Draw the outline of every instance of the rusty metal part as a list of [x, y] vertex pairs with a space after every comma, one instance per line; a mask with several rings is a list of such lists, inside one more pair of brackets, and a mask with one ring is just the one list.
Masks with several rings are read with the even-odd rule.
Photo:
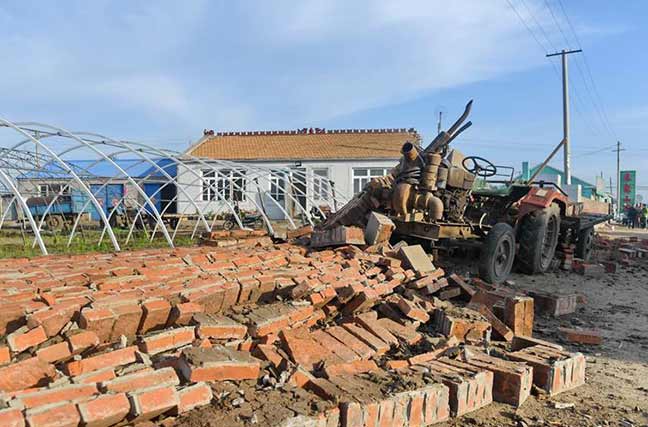
[[413, 186], [410, 183], [403, 182], [396, 185], [396, 188], [393, 194], [392, 202], [392, 206], [397, 216], [406, 216], [410, 208], [410, 201], [411, 199]]
[[406, 221], [395, 219], [396, 230], [399, 234], [416, 237], [428, 240], [434, 240], [447, 238], [450, 239], [477, 239], [482, 236], [477, 233], [475, 229], [468, 224], [462, 223], [430, 223], [418, 221]]
[[531, 176], [527, 182], [533, 182], [538, 175], [542, 172], [549, 162], [555, 155], [565, 143], [564, 139], [560, 141], [560, 142], [549, 155], [545, 160], [537, 169], [535, 173]]

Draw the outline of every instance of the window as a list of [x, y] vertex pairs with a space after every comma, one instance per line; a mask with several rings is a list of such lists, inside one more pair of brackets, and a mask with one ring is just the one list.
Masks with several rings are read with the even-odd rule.
[[203, 171], [202, 176], [203, 174], [203, 187], [202, 200], [206, 201], [215, 200], [217, 199], [216, 192], [216, 171]]
[[331, 197], [329, 177], [329, 172], [327, 168], [317, 168], [313, 170], [313, 196], [314, 200], [327, 200]]
[[285, 186], [286, 188], [285, 178], [284, 174], [279, 172], [274, 172], [270, 178], [270, 196], [274, 199], [279, 202], [283, 202], [285, 199]]
[[61, 195], [69, 195], [70, 191], [68, 186], [64, 184], [42, 184], [38, 185], [39, 191], [41, 197], [55, 196], [61, 193]]
[[218, 200], [241, 201], [245, 200], [245, 171], [239, 170], [222, 169], [220, 170], [207, 170], [203, 171], [203, 190], [202, 199], [205, 201]]
[[390, 168], [353, 168], [353, 188], [354, 194], [359, 193], [370, 180], [374, 178], [388, 175], [390, 171]]

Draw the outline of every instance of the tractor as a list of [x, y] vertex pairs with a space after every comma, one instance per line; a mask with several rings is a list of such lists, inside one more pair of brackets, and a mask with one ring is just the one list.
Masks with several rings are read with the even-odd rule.
[[582, 204], [571, 201], [565, 192], [555, 183], [535, 182], [535, 178], [558, 150], [559, 145], [529, 180], [515, 180], [513, 167], [497, 166], [489, 160], [475, 156], [465, 156], [457, 150], [450, 148], [450, 143], [460, 134], [471, 126], [471, 122], [463, 123], [469, 115], [472, 105], [470, 100], [461, 116], [447, 131], [443, 131], [424, 149], [408, 141], [402, 146], [402, 160], [387, 176], [374, 179], [346, 205], [319, 226], [323, 229], [344, 225], [365, 226], [370, 210], [387, 215], [396, 225], [396, 235], [426, 240], [431, 248], [447, 248], [465, 246], [475, 246], [480, 248], [479, 274], [486, 281], [497, 284], [507, 280], [515, 261], [522, 271], [530, 274], [543, 273], [550, 267], [559, 244], [576, 246], [575, 256], [588, 260], [592, 249], [594, 225], [609, 219], [609, 215], [587, 215], [582, 213]]

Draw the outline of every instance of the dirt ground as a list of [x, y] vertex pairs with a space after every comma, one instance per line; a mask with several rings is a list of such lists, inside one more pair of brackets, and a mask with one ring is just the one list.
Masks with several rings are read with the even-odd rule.
[[[534, 336], [563, 344], [569, 350], [583, 353], [587, 360], [587, 381], [585, 385], [554, 397], [532, 396], [519, 410], [507, 405], [494, 403], [483, 409], [438, 425], [442, 427], [453, 426], [529, 426], [625, 426], [648, 426], [648, 260], [642, 260], [629, 267], [620, 267], [617, 273], [591, 278], [573, 273], [555, 272], [537, 276], [513, 274], [511, 286], [520, 289], [539, 289], [559, 293], [581, 293], [587, 301], [576, 313], [558, 318], [536, 317]], [[251, 417], [256, 408], [261, 413], [270, 413], [280, 418], [286, 415], [284, 405], [301, 407], [293, 413], [319, 412], [323, 402], [298, 402], [300, 395], [275, 396], [270, 393], [259, 404], [266, 407], [253, 408], [246, 405], [236, 410], [238, 420], [230, 419], [222, 413], [226, 406], [232, 416], [230, 404], [216, 404], [176, 420], [176, 425], [191, 426], [266, 425], [268, 419], [241, 420], [239, 412], [248, 412], [247, 417]], [[560, 326], [601, 330], [604, 341], [601, 346], [585, 346], [573, 345], [563, 340], [558, 332]], [[605, 229], [602, 233], [613, 238], [635, 235], [648, 239], [648, 232], [618, 228], [614, 230]], [[571, 408], [557, 409], [555, 403], [574, 404]], [[475, 267], [465, 264], [457, 268], [471, 270]], [[230, 396], [237, 396], [234, 389]], [[249, 393], [254, 387], [249, 385]]]
[[[587, 358], [586, 384], [572, 391], [563, 393], [551, 398], [533, 396], [519, 409], [496, 403], [459, 419], [452, 420], [439, 426], [624, 426], [648, 426], [648, 260], [643, 260], [628, 268], [620, 267], [617, 273], [605, 275], [599, 278], [590, 278], [572, 273], [549, 273], [539, 276], [513, 274], [514, 287], [521, 289], [542, 289], [552, 292], [579, 293], [585, 296], [587, 303], [581, 306], [576, 313], [558, 318], [536, 317], [534, 336], [563, 344], [568, 350], [582, 352]], [[557, 330], [560, 326], [601, 330], [604, 343], [600, 346], [572, 345], [562, 339]], [[612, 238], [635, 236], [648, 239], [648, 232], [617, 227], [615, 230], [601, 230], [601, 234]], [[575, 407], [566, 409], [555, 409], [554, 402], [573, 403]]]

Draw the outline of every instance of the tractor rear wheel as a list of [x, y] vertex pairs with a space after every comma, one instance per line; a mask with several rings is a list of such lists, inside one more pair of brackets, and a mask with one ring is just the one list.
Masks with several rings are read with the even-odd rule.
[[594, 235], [594, 231], [593, 227], [582, 229], [578, 234], [576, 245], [576, 251], [575, 253], [576, 257], [583, 259], [586, 262], [590, 260], [593, 246]]
[[522, 270], [526, 273], [530, 274], [543, 273], [548, 269], [554, 256], [560, 232], [560, 209], [558, 205], [554, 204], [549, 207], [531, 212], [523, 218], [518, 238], [519, 244], [519, 250], [517, 256], [517, 260]]
[[511, 271], [516, 252], [515, 236], [512, 227], [505, 223], [498, 223], [488, 233], [482, 246], [479, 265], [479, 276], [486, 281], [497, 285], [507, 279]]

